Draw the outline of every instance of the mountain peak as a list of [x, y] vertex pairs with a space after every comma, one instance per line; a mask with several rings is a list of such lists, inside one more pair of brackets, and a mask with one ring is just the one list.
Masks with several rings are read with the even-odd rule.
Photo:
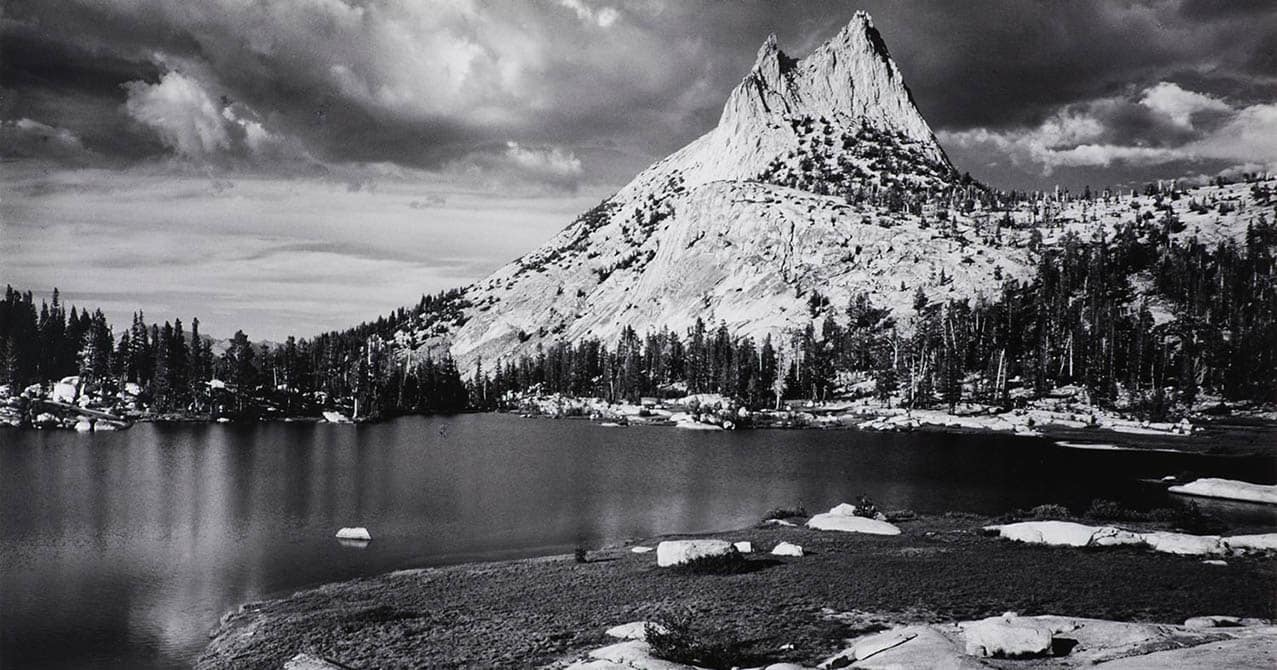
[[929, 127], [916, 108], [901, 74], [867, 11], [858, 11], [837, 34], [801, 60], [792, 60], [782, 51], [774, 34], [768, 36], [760, 48], [753, 67], [729, 97], [720, 119], [719, 130], [733, 134], [751, 134], [784, 116], [836, 119], [850, 126], [868, 125], [882, 131], [900, 134], [911, 141], [935, 146], [931, 152], [937, 160], [944, 160]]

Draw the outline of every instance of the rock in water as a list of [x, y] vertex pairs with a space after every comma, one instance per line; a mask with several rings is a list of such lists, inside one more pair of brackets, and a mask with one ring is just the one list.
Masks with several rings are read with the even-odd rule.
[[1173, 493], [1203, 497], [1209, 497], [1277, 505], [1277, 485], [1265, 485], [1233, 480], [1217, 478], [1203, 478], [1181, 485], [1170, 486], [1168, 490]]
[[336, 534], [336, 538], [344, 540], [367, 541], [372, 541], [371, 533], [364, 527], [342, 527]]
[[660, 542], [657, 547], [657, 564], [661, 567], [668, 567], [683, 564], [694, 559], [709, 556], [725, 555], [735, 550], [731, 543], [721, 540], [675, 540]]

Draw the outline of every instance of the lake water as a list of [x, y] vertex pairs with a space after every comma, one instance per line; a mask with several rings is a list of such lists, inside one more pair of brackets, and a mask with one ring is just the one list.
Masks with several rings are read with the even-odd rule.
[[[0, 667], [168, 668], [190, 666], [223, 613], [243, 602], [283, 595], [302, 587], [409, 567], [566, 552], [579, 543], [592, 546], [662, 533], [725, 530], [756, 523], [769, 508], [801, 504], [816, 512], [866, 493], [883, 508], [991, 513], [1048, 502], [1082, 505], [1099, 496], [1143, 508], [1167, 504], [1165, 492], [1135, 480], [1184, 471], [1267, 482], [1277, 480], [1275, 459], [1066, 449], [1042, 439], [992, 435], [765, 430], [718, 433], [652, 427], [612, 428], [579, 421], [529, 420], [507, 415], [474, 415], [403, 419], [378, 425], [271, 424], [142, 424], [120, 433], [82, 434], [65, 431], [0, 431]], [[332, 537], [339, 526], [367, 525], [376, 540], [364, 548], [344, 546]]]

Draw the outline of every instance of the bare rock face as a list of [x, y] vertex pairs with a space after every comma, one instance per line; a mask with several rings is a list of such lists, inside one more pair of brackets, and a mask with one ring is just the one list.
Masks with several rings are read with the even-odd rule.
[[647, 170], [539, 248], [466, 289], [455, 320], [415, 324], [396, 335], [399, 344], [431, 354], [447, 349], [466, 375], [480, 358], [490, 363], [534, 352], [537, 345], [593, 337], [614, 341], [627, 325], [639, 331], [688, 328], [698, 318], [725, 322], [734, 335], [760, 337], [801, 328], [809, 319], [804, 292], [815, 286], [843, 305], [853, 292], [876, 291], [908, 306], [915, 284], [936, 276], [936, 262], [953, 265], [946, 275], [958, 288], [989, 284], [996, 262], [1007, 276], [1025, 274], [1027, 259], [979, 257], [935, 231], [912, 226], [888, 227], [848, 206], [846, 194], [899, 190], [942, 190], [955, 184], [958, 176], [913, 102], [900, 72], [868, 15], [861, 11], [832, 39], [799, 61], [783, 53], [773, 35], [762, 44], [755, 63], [726, 101], [717, 127]]
[[[717, 127], [642, 172], [616, 193], [577, 218], [545, 244], [459, 292], [443, 310], [416, 317], [393, 336], [396, 351], [452, 355], [462, 375], [471, 376], [480, 360], [486, 370], [560, 343], [595, 338], [613, 346], [630, 327], [638, 337], [664, 329], [684, 333], [697, 321], [725, 326], [730, 336], [782, 339], [839, 312], [815, 315], [808, 305], [817, 290], [829, 305], [843, 306], [864, 293], [907, 328], [918, 290], [930, 300], [992, 299], [1007, 281], [1031, 278], [1039, 245], [1058, 244], [1066, 229], [1036, 230], [1034, 211], [1017, 211], [1013, 226], [994, 225], [993, 213], [961, 205], [986, 188], [961, 177], [935, 139], [870, 17], [862, 11], [828, 41], [799, 60], [785, 54], [773, 35], [762, 44], [753, 65], [725, 102]], [[1080, 205], [1053, 218], [1079, 223], [1074, 231], [1089, 236], [1130, 214], [1130, 201]], [[1221, 224], [1214, 213], [1203, 225], [1241, 235], [1246, 225], [1239, 214]], [[1184, 198], [1170, 204], [1185, 222], [1196, 221]], [[1247, 208], [1249, 194], [1227, 194]]]

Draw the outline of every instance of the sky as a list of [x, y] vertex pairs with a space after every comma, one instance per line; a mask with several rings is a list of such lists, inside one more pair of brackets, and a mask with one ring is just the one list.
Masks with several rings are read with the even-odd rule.
[[801, 57], [844, 26], [858, 8], [870, 11], [922, 112], [957, 167], [1000, 189], [1101, 187], [1170, 178], [1277, 169], [1277, 6], [1269, 0], [1034, 1], [688, 2], [669, 0], [545, 0], [513, 3], [452, 0], [9, 0], [0, 7], [0, 282], [46, 294], [56, 285], [70, 302], [103, 308], [119, 329], [140, 308], [149, 320], [200, 317], [204, 331], [223, 338], [241, 328], [255, 339], [277, 340], [351, 326], [435, 292], [468, 284], [533, 248], [648, 166], [709, 130], [770, 32], [789, 56]]

